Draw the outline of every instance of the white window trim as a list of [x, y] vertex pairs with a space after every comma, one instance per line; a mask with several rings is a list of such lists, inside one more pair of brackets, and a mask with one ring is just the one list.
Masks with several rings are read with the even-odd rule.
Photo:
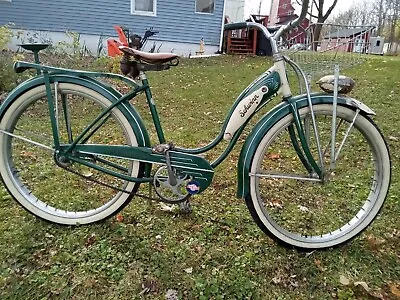
[[214, 5], [213, 12], [211, 13], [201, 12], [197, 12], [197, 0], [195, 0], [195, 13], [197, 14], [212, 15], [214, 14], [215, 10], [216, 0], [214, 0]]
[[135, 8], [135, 1], [137, 0], [131, 0], [131, 14], [134, 15], [151, 16], [156, 16], [157, 0], [153, 0], [153, 12], [141, 11], [136, 11]]

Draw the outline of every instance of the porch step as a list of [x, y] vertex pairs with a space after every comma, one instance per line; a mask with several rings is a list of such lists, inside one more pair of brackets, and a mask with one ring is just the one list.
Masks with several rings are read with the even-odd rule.
[[227, 47], [227, 52], [233, 54], [253, 54], [255, 53], [253, 49], [253, 40], [248, 38], [244, 38], [232, 37], [229, 42], [228, 49]]

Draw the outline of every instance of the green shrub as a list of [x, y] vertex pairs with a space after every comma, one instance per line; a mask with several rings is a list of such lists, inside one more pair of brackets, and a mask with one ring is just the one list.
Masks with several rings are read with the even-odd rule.
[[3, 50], [0, 54], [0, 94], [11, 91], [15, 87], [21, 82], [25, 80], [32, 75], [29, 71], [19, 74], [15, 73], [13, 66], [15, 61], [20, 60], [24, 60], [24, 56], [21, 54], [14, 54], [8, 51]]
[[121, 56], [112, 57], [104, 56], [100, 56], [99, 59], [98, 57], [92, 67], [94, 71], [105, 72], [120, 74], [120, 66]]
[[12, 39], [13, 34], [9, 26], [10, 25], [2, 25], [4, 26], [0, 26], [0, 50], [4, 50], [7, 49], [7, 45], [11, 42], [11, 37]]

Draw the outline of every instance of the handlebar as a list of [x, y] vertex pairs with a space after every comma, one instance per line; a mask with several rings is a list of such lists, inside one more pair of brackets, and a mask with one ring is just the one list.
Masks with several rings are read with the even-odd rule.
[[256, 28], [262, 31], [267, 38], [268, 38], [272, 37], [271, 33], [277, 31], [277, 28], [268, 28], [263, 25], [259, 23], [253, 22], [238, 22], [236, 23], [231, 23], [227, 24], [224, 26], [224, 30], [237, 30], [247, 28]]
[[266, 38], [270, 40], [272, 48], [273, 53], [278, 53], [276, 42], [282, 34], [290, 30], [291, 29], [296, 27], [303, 21], [307, 14], [308, 9], [308, 5], [310, 0], [303, 0], [302, 9], [299, 17], [288, 24], [279, 28], [268, 28], [263, 25], [259, 23], [251, 22], [242, 22], [226, 24], [224, 27], [224, 30], [235, 30], [247, 28], [256, 28], [263, 32]]

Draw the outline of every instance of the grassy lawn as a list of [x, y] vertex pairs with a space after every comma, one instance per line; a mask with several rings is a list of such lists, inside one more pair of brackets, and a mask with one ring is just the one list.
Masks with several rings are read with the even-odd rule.
[[[357, 84], [352, 96], [364, 102], [378, 114], [373, 118], [384, 133], [391, 151], [393, 170], [391, 189], [383, 209], [372, 225], [358, 238], [340, 248], [306, 253], [284, 248], [267, 237], [254, 223], [243, 201], [236, 198], [236, 171], [237, 159], [247, 131], [226, 161], [217, 168], [213, 185], [202, 194], [192, 198], [193, 212], [190, 216], [162, 210], [159, 205], [139, 198], [133, 200], [122, 212], [119, 218], [114, 218], [99, 224], [77, 227], [64, 227], [44, 222], [25, 212], [7, 193], [3, 185], [0, 186], [0, 299], [165, 299], [165, 295], [173, 290], [177, 292], [179, 299], [396, 299], [400, 296], [400, 228], [399, 224], [400, 206], [400, 117], [400, 59], [388, 57], [373, 57], [368, 62], [343, 72], [353, 77]], [[264, 58], [225, 56], [211, 59], [183, 60], [179, 66], [168, 71], [148, 73], [167, 139], [180, 146], [195, 147], [206, 144], [218, 134], [225, 116], [238, 94], [257, 76], [272, 64]], [[144, 99], [141, 95], [133, 101], [147, 124], [151, 124]], [[223, 148], [219, 147], [206, 155], [207, 159], [215, 159]], [[92, 69], [100, 69], [99, 63], [93, 62]], [[145, 194], [147, 185], [140, 188]]]

